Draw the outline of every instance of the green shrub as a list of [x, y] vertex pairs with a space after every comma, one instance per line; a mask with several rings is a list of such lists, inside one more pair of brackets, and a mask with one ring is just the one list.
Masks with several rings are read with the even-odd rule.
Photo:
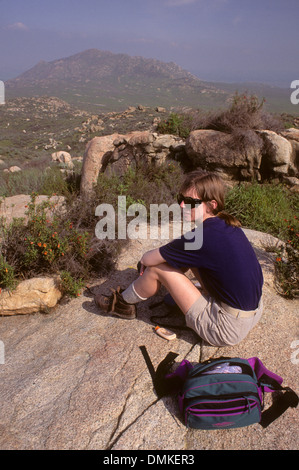
[[273, 251], [276, 255], [275, 265], [276, 281], [276, 285], [280, 294], [288, 298], [293, 298], [298, 297], [299, 291], [298, 278], [299, 280], [299, 262], [298, 258], [299, 246], [299, 222], [297, 217], [299, 201], [299, 195], [290, 191], [281, 185], [263, 184], [254, 183], [252, 184], [242, 184], [233, 188], [228, 192], [226, 200], [226, 210], [233, 215], [235, 215], [245, 227], [271, 234], [284, 242], [284, 245], [268, 247], [268, 251]]
[[229, 191], [226, 197], [226, 203], [227, 211], [234, 215], [239, 219], [243, 226], [257, 230], [269, 233], [280, 238], [285, 239], [286, 225], [285, 219], [291, 219], [296, 213], [296, 206], [298, 203], [298, 195], [286, 189], [283, 185], [264, 184], [255, 183], [243, 183], [235, 187]]
[[61, 285], [63, 294], [68, 296], [73, 297], [79, 296], [82, 289], [85, 285], [84, 279], [80, 278], [81, 279], [74, 279], [74, 277], [67, 271], [63, 271], [60, 273], [61, 281]]
[[162, 134], [168, 134], [177, 135], [185, 139], [189, 134], [191, 130], [192, 121], [191, 116], [187, 114], [183, 114], [171, 113], [169, 117], [165, 120], [160, 122], [157, 127], [158, 132]]
[[0, 294], [1, 292], [1, 288], [6, 287], [10, 289], [12, 289], [15, 285], [15, 275], [13, 267], [9, 265], [7, 261], [4, 258], [2, 254], [0, 254]]

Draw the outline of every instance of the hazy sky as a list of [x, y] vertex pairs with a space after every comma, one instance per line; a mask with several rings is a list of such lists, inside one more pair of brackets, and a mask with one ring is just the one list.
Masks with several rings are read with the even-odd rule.
[[92, 48], [158, 59], [167, 62], [172, 61], [204, 80], [217, 81], [253, 81], [268, 82], [289, 87], [292, 80], [299, 80], [299, 0], [0, 0], [0, 81], [17, 76], [41, 60], [50, 61], [64, 57]]

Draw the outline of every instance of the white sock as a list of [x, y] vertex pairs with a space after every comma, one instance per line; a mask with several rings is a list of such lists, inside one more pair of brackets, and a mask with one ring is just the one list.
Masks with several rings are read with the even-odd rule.
[[144, 298], [139, 295], [136, 291], [134, 287], [134, 281], [126, 290], [122, 292], [122, 296], [126, 303], [133, 304], [140, 302], [141, 301], [147, 300], [147, 298]]

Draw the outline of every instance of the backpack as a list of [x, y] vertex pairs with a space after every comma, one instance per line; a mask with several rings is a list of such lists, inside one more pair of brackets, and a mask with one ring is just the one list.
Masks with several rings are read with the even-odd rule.
[[[184, 360], [173, 373], [168, 373], [170, 367], [173, 363], [178, 354], [170, 352], [155, 371], [145, 347], [140, 346], [153, 380], [155, 390], [159, 398], [174, 393], [178, 393], [178, 403], [183, 423], [188, 427], [196, 429], [215, 429], [245, 427], [259, 422], [264, 429], [290, 407], [297, 407], [299, 399], [295, 392], [289, 388], [280, 386], [284, 379], [267, 369], [259, 359], [255, 357], [247, 359], [222, 357], [218, 359], [209, 360], [194, 366], [188, 361]], [[263, 411], [264, 392], [283, 392], [268, 410]]]

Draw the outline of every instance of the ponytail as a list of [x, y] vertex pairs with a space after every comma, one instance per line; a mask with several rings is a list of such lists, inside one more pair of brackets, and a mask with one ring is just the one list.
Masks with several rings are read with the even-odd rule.
[[239, 220], [235, 217], [228, 213], [224, 211], [221, 211], [216, 214], [217, 216], [218, 217], [226, 222], [226, 224], [236, 227], [240, 227], [242, 226]]

